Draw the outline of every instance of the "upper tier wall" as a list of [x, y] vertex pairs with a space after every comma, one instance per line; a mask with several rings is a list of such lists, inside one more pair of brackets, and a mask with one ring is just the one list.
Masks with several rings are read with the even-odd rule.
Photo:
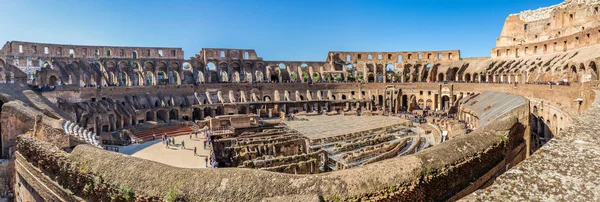
[[140, 59], [153, 58], [176, 59], [183, 59], [184, 53], [181, 48], [151, 47], [133, 47], [111, 46], [92, 46], [78, 45], [56, 44], [39, 43], [16, 41], [8, 41], [1, 50], [5, 56], [23, 57], [58, 58], [96, 59], [104, 58], [127, 59]]
[[[523, 54], [523, 47], [529, 47], [531, 52], [526, 54], [543, 54], [586, 46], [587, 45], [598, 44], [597, 35], [597, 31], [600, 24], [600, 14], [599, 9], [600, 5], [600, 1], [596, 0], [567, 0], [565, 2], [549, 7], [526, 11], [508, 16], [506, 20], [500, 36], [496, 41], [496, 47], [492, 52], [492, 57], [505, 57], [504, 53], [501, 55], [497, 53], [497, 49], [512, 49], [521, 47], [521, 54]], [[541, 51], [534, 51], [533, 46], [538, 46]], [[547, 44], [547, 49], [541, 50], [544, 44]], [[558, 48], [550, 47], [557, 42]], [[514, 51], [506, 55], [517, 55]], [[578, 36], [580, 41], [576, 40]], [[563, 44], [566, 40], [567, 43]]]

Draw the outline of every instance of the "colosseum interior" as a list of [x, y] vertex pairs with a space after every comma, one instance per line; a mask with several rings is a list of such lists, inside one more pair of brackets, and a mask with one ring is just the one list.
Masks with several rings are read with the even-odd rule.
[[595, 99], [600, 87], [597, 66], [600, 61], [600, 0], [567, 0], [557, 5], [509, 15], [489, 57], [463, 58], [459, 50], [437, 50], [418, 52], [328, 52], [324, 61], [273, 61], [262, 59], [256, 50], [205, 48], [186, 60], [182, 48], [66, 45], [17, 41], [6, 42], [0, 51], [0, 149], [3, 176], [14, 194], [14, 201], [438, 201], [600, 201], [599, 121], [600, 101]]

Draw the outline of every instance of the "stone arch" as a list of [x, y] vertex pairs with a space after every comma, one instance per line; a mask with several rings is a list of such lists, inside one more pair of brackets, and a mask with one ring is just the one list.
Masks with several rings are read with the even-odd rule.
[[450, 101], [450, 97], [447, 95], [443, 95], [441, 101], [442, 110], [448, 110], [451, 105]]
[[123, 71], [119, 71], [117, 74], [117, 81], [119, 86], [131, 86], [130, 79], [127, 73]]
[[367, 73], [367, 82], [370, 83], [374, 83], [375, 81], [375, 77], [374, 72], [371, 72]]
[[168, 66], [166, 62], [164, 61], [159, 61], [157, 67], [156, 71], [168, 72]]
[[262, 71], [258, 70], [255, 72], [255, 75], [257, 82], [261, 82], [264, 81], [264, 75]]
[[174, 108], [170, 110], [169, 113], [169, 120], [177, 120], [181, 119], [179, 117], [179, 111], [176, 109]]
[[163, 71], [157, 71], [156, 80], [156, 85], [164, 85], [168, 84], [168, 77], [167, 73], [166, 73]]
[[425, 101], [423, 99], [419, 99], [417, 102], [418, 109], [425, 109]]
[[313, 81], [320, 82], [322, 78], [321, 77], [320, 73], [315, 71], [311, 76], [313, 77], [311, 78]]
[[464, 81], [467, 82], [471, 82], [471, 76], [468, 72], [467, 74], [466, 72]]
[[155, 121], [155, 115], [153, 111], [150, 110], [146, 112], [146, 121]]
[[175, 85], [180, 85], [182, 80], [178, 71], [169, 71], [168, 80], [169, 78], [169, 83]]
[[193, 72], [190, 70], [183, 70], [183, 75], [182, 84], [194, 84], [195, 81], [194, 78]]
[[597, 66], [596, 68], [596, 63], [593, 61], [591, 61], [589, 65], [589, 66], [588, 70], [591, 75], [591, 80], [599, 80]]
[[166, 110], [162, 109], [156, 112], [156, 117], [157, 117], [156, 121], [161, 121], [165, 123], [166, 123], [170, 120], [168, 116], [169, 114], [170, 113]]
[[429, 78], [430, 72], [434, 71], [433, 70], [434, 65], [430, 63], [429, 63], [425, 65], [422, 72], [421, 82], [427, 82]]
[[154, 72], [155, 69], [154, 64], [154, 63], [150, 61], [146, 61], [145, 63], [144, 61], [143, 70], [145, 71], [149, 71]]
[[427, 99], [425, 105], [425, 110], [430, 110], [434, 109], [433, 102], [431, 99]]
[[443, 73], [439, 73], [438, 76], [438, 77], [437, 81], [440, 82], [444, 82], [445, 81], [444, 78], [445, 77]]
[[52, 87], [53, 86], [57, 86], [58, 84], [58, 79], [55, 75], [51, 75], [48, 79], [48, 85]]
[[156, 81], [154, 80], [156, 80], [153, 72], [149, 71], [146, 71], [144, 75], [144, 85], [147, 86], [151, 86], [156, 85]]

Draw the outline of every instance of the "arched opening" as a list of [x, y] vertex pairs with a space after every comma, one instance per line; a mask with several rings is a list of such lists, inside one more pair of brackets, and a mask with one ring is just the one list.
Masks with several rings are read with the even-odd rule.
[[146, 114], [146, 122], [149, 121], [155, 121], [154, 116], [154, 112], [150, 111], [147, 111]]
[[424, 68], [423, 67], [421, 82], [427, 82], [429, 77], [429, 73], [432, 71], [433, 65], [434, 64], [426, 64]]
[[169, 120], [179, 120], [179, 116], [178, 111], [177, 109], [171, 109], [169, 112]]
[[169, 71], [168, 74], [168, 80], [169, 84], [174, 85], [179, 85], [181, 80], [179, 76], [179, 72], [175, 71]]
[[369, 83], [371, 83], [375, 82], [375, 77], [373, 73], [371, 72], [367, 75], [367, 79]]
[[593, 60], [591, 63], [590, 61], [589, 68], [591, 76], [591, 80], [599, 80], [597, 66], [596, 68], [596, 64]]
[[317, 72], [313, 72], [313, 81], [319, 82], [320, 80], [321, 82], [321, 77], [319, 73]]
[[247, 114], [249, 112], [247, 107], [245, 106], [239, 106], [238, 109], [237, 114]]
[[133, 51], [132, 54], [133, 59], [137, 59], [138, 56], [137, 51]]
[[426, 102], [425, 106], [425, 110], [432, 110], [434, 108], [433, 103], [431, 99], [428, 99]]
[[148, 71], [146, 71], [144, 77], [145, 80], [144, 85], [146, 86], [150, 86], [155, 85], [154, 78], [154, 74], [152, 72]]
[[168, 118], [169, 113], [165, 110], [158, 110], [157, 113], [157, 121], [160, 121], [166, 123], [169, 121], [169, 116]]
[[168, 84], [168, 78], [164, 71], [160, 71], [158, 72], [157, 73], [157, 79], [158, 85], [164, 85]]
[[277, 83], [279, 82], [279, 77], [280, 79], [279, 72], [281, 71], [276, 70], [275, 71], [271, 71], [270, 74], [271, 74], [270, 76], [270, 80]]
[[466, 73], [465, 76], [465, 82], [471, 82], [471, 75], [468, 73]]
[[119, 85], [120, 86], [129, 86], [129, 83], [128, 78], [129, 78], [125, 72], [121, 71], [119, 72], [118, 73], [117, 77]]
[[198, 120], [202, 120], [203, 119], [202, 114], [202, 110], [199, 108], [193, 108], [192, 115], [192, 120], [194, 121]]
[[419, 99], [417, 102], [418, 106], [418, 109], [422, 109], [421, 110], [425, 108], [425, 103], [423, 99]]
[[440, 82], [444, 82], [444, 74], [443, 73], [439, 73], [438, 76], [438, 77], [437, 81]]
[[442, 103], [441, 101], [442, 106], [442, 110], [448, 110], [450, 106], [450, 100], [449, 96], [445, 95], [443, 96], [442, 97]]
[[207, 69], [210, 71], [214, 71], [216, 68], [215, 64], [213, 62], [209, 62], [207, 65]]
[[263, 99], [263, 101], [268, 102], [272, 101], [271, 100], [270, 96], [264, 96]]
[[57, 82], [58, 80], [56, 76], [53, 75], [49, 77], [48, 84], [51, 88], [57, 85], [58, 84]]

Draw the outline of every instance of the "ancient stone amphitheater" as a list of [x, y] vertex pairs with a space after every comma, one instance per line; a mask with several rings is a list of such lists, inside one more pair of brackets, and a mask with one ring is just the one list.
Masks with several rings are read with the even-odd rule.
[[[595, 99], [600, 87], [597, 65], [600, 60], [600, 0], [568, 0], [557, 5], [509, 15], [489, 57], [477, 58], [462, 58], [459, 50], [400, 52], [329, 52], [324, 61], [271, 61], [260, 58], [255, 50], [203, 48], [191, 58], [185, 60], [182, 48], [63, 45], [15, 41], [8, 41], [0, 51], [1, 156], [2, 182], [10, 187], [16, 201], [444, 201], [600, 201], [600, 137], [600, 100]], [[175, 161], [182, 154], [192, 155], [179, 140], [204, 142], [206, 155], [191, 159], [208, 168], [187, 167], [186, 160]], [[165, 145], [165, 138], [179, 138], [171, 146], [175, 156], [161, 157], [161, 153], [140, 157], [126, 151], [135, 147], [141, 152], [156, 145]]]

